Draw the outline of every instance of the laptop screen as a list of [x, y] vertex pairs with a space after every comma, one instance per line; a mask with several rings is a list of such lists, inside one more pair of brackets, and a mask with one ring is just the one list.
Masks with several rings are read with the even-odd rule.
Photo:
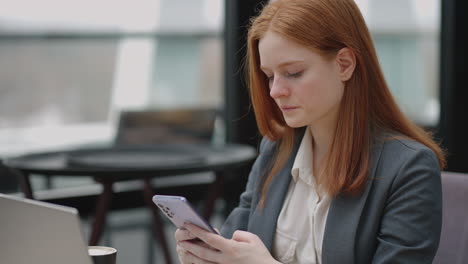
[[81, 227], [80, 219], [76, 209], [33, 200], [0, 194], [0, 255], [2, 264], [46, 263], [51, 264], [57, 263], [78, 264], [92, 264], [91, 258], [88, 256], [88, 252]]

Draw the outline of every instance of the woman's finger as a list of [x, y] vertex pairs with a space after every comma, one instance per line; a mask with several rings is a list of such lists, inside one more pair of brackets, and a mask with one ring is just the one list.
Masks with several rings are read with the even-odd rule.
[[209, 261], [206, 263], [217, 262], [220, 260], [222, 256], [220, 251], [208, 248], [205, 246], [199, 244], [186, 241], [182, 242], [179, 242], [178, 245], [179, 246], [184, 250], [198, 258], [205, 261]]
[[215, 264], [215, 262], [212, 262], [202, 259], [187, 251], [186, 251], [181, 255], [179, 255], [179, 259], [182, 264]]
[[179, 246], [178, 247], [177, 245], [176, 250], [180, 263], [183, 264], [190, 264], [190, 261], [189, 263], [186, 256], [188, 252]]
[[178, 228], [175, 233], [175, 237], [176, 241], [182, 241], [195, 239], [196, 237], [186, 229], [180, 228]]
[[258, 240], [256, 235], [246, 231], [236, 230], [233, 234], [232, 239], [236, 241], [243, 242], [250, 242], [254, 240]]
[[216, 249], [222, 251], [230, 247], [229, 240], [226, 239], [220, 235], [215, 234], [211, 232], [209, 232], [195, 225], [191, 224], [184, 225], [190, 232], [191, 233], [200, 239], [207, 244]]

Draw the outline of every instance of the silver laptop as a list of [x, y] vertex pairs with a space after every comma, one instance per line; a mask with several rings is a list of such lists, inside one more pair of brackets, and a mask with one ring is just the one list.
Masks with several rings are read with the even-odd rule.
[[88, 255], [87, 244], [85, 243], [80, 221], [77, 210], [73, 208], [0, 194], [0, 262], [3, 264], [27, 264], [31, 263], [46, 264], [92, 264], [92, 260]]

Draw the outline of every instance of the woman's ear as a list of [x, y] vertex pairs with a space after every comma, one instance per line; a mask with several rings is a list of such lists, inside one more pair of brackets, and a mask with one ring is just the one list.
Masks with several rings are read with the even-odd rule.
[[356, 66], [356, 58], [354, 53], [351, 49], [347, 48], [341, 48], [343, 49], [339, 50], [336, 56], [336, 61], [338, 65], [339, 73], [342, 82], [348, 81], [351, 78]]

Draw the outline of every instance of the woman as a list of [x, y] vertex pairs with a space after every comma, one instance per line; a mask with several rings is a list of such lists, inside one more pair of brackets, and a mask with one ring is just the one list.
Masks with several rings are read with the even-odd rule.
[[[368, 29], [360, 12], [353, 0], [280, 0], [267, 4], [249, 28], [247, 61], [251, 96], [260, 132], [264, 136], [260, 148], [260, 153], [253, 167], [239, 205], [229, 216], [221, 231], [222, 236], [209, 233], [191, 224], [176, 231], [177, 250], [181, 263], [358, 263], [431, 263], [437, 249], [441, 230], [441, 193], [440, 170], [445, 164], [444, 153], [425, 132], [412, 123], [402, 114], [390, 93], [381, 71]], [[194, 242], [193, 238], [198, 238], [203, 242]]]

